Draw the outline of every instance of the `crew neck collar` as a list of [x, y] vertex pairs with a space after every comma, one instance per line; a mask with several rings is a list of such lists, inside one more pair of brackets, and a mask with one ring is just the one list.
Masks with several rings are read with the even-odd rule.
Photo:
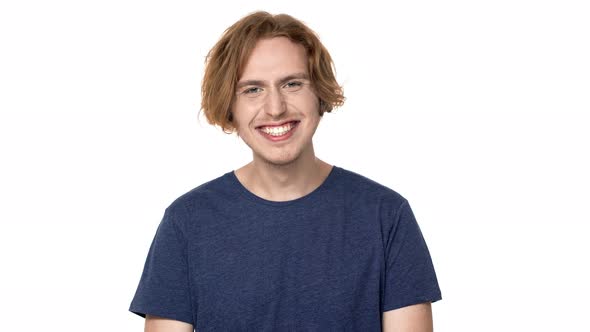
[[235, 169], [226, 174], [232, 186], [245, 198], [256, 203], [267, 205], [280, 207], [281, 206], [287, 206], [300, 203], [311, 199], [330, 187], [340, 171], [340, 167], [333, 165], [328, 175], [319, 186], [309, 193], [301, 197], [292, 200], [284, 201], [274, 201], [263, 198], [253, 193], [244, 186], [239, 180], [235, 174]]

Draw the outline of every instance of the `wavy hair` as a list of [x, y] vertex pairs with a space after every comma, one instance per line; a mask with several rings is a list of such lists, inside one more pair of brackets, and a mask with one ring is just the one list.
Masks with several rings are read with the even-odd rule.
[[286, 14], [273, 15], [263, 11], [258, 11], [244, 17], [225, 30], [220, 39], [207, 54], [205, 62], [205, 70], [201, 88], [201, 108], [210, 124], [220, 126], [224, 133], [232, 134], [236, 129], [232, 123], [231, 106], [235, 96], [235, 88], [247, 60], [258, 40], [265, 38], [286, 37], [304, 47], [307, 53], [308, 61], [308, 74], [314, 90], [320, 101], [319, 113], [330, 112], [336, 107], [342, 106], [345, 99], [342, 88], [335, 79], [335, 70], [332, 58], [315, 33], [302, 22]]

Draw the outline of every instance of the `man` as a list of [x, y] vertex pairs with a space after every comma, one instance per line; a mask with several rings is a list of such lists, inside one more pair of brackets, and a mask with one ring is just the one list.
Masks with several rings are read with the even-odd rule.
[[440, 299], [441, 295], [428, 249], [407, 200], [394, 191], [354, 172], [329, 164], [315, 156], [312, 139], [322, 116], [344, 102], [342, 90], [335, 80], [330, 55], [313, 32], [301, 22], [289, 16], [257, 12], [245, 17], [229, 28], [208, 55], [202, 90], [202, 108], [209, 122], [219, 126], [226, 132], [236, 132], [253, 151], [253, 160], [242, 167], [201, 185], [176, 199], [166, 210], [149, 251], [145, 267], [130, 310], [146, 318], [146, 331], [369, 331], [432, 331], [431, 303]]

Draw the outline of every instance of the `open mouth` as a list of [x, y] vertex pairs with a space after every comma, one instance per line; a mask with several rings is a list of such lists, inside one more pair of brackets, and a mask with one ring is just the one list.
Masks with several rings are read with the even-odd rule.
[[259, 127], [256, 129], [264, 135], [264, 136], [273, 140], [285, 139], [291, 136], [292, 133], [299, 123], [299, 121], [292, 121], [283, 124], [279, 126], [265, 126]]

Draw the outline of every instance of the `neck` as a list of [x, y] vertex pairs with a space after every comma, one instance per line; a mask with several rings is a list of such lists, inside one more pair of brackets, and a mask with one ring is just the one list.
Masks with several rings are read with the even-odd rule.
[[317, 158], [313, 152], [313, 148], [306, 151], [309, 153], [303, 153], [297, 159], [290, 163], [282, 165], [273, 164], [255, 157], [253, 161], [234, 172], [242, 184], [250, 191], [254, 194], [265, 199], [273, 201], [285, 201], [297, 199], [310, 193], [321, 185], [331, 170], [332, 166]]

